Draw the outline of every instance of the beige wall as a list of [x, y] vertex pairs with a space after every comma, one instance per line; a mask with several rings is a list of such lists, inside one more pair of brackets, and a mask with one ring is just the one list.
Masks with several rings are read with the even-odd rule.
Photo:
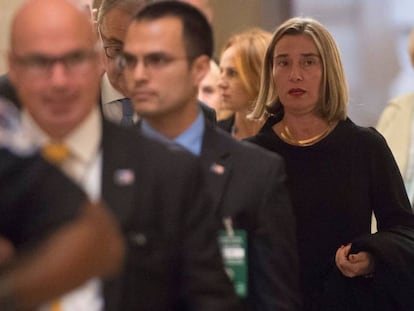
[[[214, 20], [213, 24], [215, 33], [216, 46], [215, 51], [218, 58], [220, 49], [228, 37], [237, 32], [247, 29], [248, 27], [259, 26], [270, 31], [281, 21], [289, 16], [288, 6], [288, 2], [283, 1], [253, 0], [225, 0], [210, 0], [214, 10]], [[8, 45], [10, 25], [11, 18], [16, 10], [25, 0], [0, 0], [0, 74], [6, 72], [7, 68], [5, 55]], [[229, 12], [237, 12], [237, 14], [229, 14]], [[90, 2], [92, 1], [86, 0], [84, 2]]]
[[5, 73], [7, 69], [6, 62], [6, 52], [8, 47], [9, 41], [10, 22], [13, 15], [16, 10], [25, 0], [0, 0], [0, 59], [0, 74]]
[[[351, 102], [349, 108], [349, 113], [352, 119], [361, 125], [375, 125], [378, 117], [389, 98], [388, 90], [399, 69], [397, 57], [398, 49], [402, 49], [402, 53], [406, 53], [406, 45], [397, 45], [395, 38], [400, 29], [391, 23], [393, 15], [390, 5], [397, 1], [381, 0], [351, 0], [347, 1], [321, 0], [316, 1], [298, 0], [210, 0], [214, 10], [213, 26], [215, 34], [215, 57], [219, 56], [221, 47], [230, 35], [253, 26], [259, 26], [269, 31], [292, 14], [313, 16], [322, 21], [333, 33], [338, 41], [342, 54], [351, 93]], [[5, 52], [8, 46], [9, 28], [11, 18], [18, 6], [26, 0], [0, 0], [0, 74], [6, 72]], [[404, 27], [411, 29], [414, 24], [414, 19], [413, 22]], [[404, 0], [408, 3], [413, 0]], [[408, 71], [412, 68], [407, 65]], [[78, 0], [88, 2], [91, 0]]]
[[220, 51], [226, 40], [232, 35], [236, 33], [247, 29], [251, 27], [260, 27], [269, 31], [271, 31], [280, 23], [290, 16], [290, 2], [281, 0], [209, 0], [214, 10], [213, 25], [215, 37], [215, 56], [219, 57]]

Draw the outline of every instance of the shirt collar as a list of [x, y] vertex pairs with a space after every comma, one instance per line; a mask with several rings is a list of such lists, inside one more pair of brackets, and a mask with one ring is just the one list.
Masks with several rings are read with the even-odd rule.
[[105, 72], [102, 78], [101, 89], [102, 104], [108, 104], [115, 101], [125, 98], [125, 96], [114, 88], [110, 82], [107, 73]]
[[201, 109], [195, 121], [182, 133], [178, 136], [171, 140], [166, 137], [150, 126], [150, 124], [146, 120], [142, 120], [141, 127], [144, 134], [152, 138], [165, 143], [170, 143], [173, 141], [186, 149], [195, 155], [200, 155], [202, 147], [202, 139], [204, 134], [205, 124], [204, 116]]
[[[96, 154], [100, 147], [100, 139], [102, 135], [102, 128], [101, 115], [98, 108], [96, 106], [91, 112], [82, 122], [63, 139], [62, 143], [66, 145], [70, 150], [72, 154], [73, 154], [84, 162], [89, 162]], [[41, 129], [26, 110], [23, 110], [22, 115], [22, 121], [24, 125], [28, 127], [31, 131], [33, 139], [38, 146], [42, 146], [52, 141], [51, 138]]]

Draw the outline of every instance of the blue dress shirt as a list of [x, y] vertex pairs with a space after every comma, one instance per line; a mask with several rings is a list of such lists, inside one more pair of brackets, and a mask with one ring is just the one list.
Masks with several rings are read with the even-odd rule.
[[142, 120], [141, 127], [143, 133], [149, 137], [165, 143], [170, 144], [174, 142], [181, 146], [193, 154], [198, 156], [201, 154], [202, 142], [204, 133], [205, 123], [204, 116], [201, 110], [199, 113], [195, 121], [182, 133], [178, 136], [171, 140], [166, 137], [153, 128], [146, 120]]

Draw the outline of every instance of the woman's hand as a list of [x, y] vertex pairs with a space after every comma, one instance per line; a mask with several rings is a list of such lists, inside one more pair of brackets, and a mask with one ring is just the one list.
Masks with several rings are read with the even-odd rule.
[[338, 268], [342, 273], [344, 275], [348, 277], [366, 276], [372, 273], [374, 269], [374, 261], [373, 257], [370, 253], [366, 252], [359, 252], [355, 254], [349, 254], [351, 247], [351, 243], [346, 246], [342, 246], [337, 250], [335, 260], [336, 264]]

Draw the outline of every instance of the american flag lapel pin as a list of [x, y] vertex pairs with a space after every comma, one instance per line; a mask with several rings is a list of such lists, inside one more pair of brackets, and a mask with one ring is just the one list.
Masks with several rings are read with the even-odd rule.
[[213, 163], [210, 167], [210, 171], [218, 175], [223, 175], [225, 171], [225, 170], [224, 166], [216, 163]]
[[114, 180], [115, 184], [123, 186], [130, 185], [134, 183], [135, 181], [135, 175], [133, 170], [129, 169], [119, 169], [115, 171], [114, 176]]

